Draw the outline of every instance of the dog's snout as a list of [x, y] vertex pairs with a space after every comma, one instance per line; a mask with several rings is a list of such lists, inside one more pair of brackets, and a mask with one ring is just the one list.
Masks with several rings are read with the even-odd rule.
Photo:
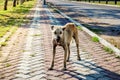
[[57, 42], [61, 41], [60, 40], [60, 36], [57, 36]]

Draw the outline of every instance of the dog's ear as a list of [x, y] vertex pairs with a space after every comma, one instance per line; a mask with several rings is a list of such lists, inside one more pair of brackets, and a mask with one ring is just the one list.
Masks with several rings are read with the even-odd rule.
[[51, 30], [55, 29], [54, 28], [54, 26], [51, 26]]
[[62, 29], [64, 32], [65, 28], [65, 27], [63, 27]]

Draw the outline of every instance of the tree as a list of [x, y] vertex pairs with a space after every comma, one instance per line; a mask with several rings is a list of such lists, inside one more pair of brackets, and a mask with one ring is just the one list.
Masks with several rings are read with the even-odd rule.
[[106, 0], [106, 4], [108, 4], [108, 0]]
[[7, 9], [8, 0], [5, 0], [4, 5], [4, 10], [8, 10]]
[[16, 7], [16, 4], [17, 0], [13, 0], [13, 7]]
[[17, 6], [19, 4], [19, 0], [17, 0]]
[[20, 4], [22, 5], [25, 1], [26, 0], [20, 0]]
[[43, 0], [43, 5], [46, 5], [46, 0]]
[[99, 0], [99, 4], [101, 1], [102, 0]]
[[117, 4], [117, 0], [115, 0], [115, 4]]

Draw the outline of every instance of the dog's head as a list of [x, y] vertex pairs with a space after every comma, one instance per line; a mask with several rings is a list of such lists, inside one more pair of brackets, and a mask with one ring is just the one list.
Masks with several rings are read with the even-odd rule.
[[63, 32], [65, 28], [64, 28], [61, 26], [51, 26], [53, 36], [53, 40], [58, 44], [60, 44], [63, 37]]

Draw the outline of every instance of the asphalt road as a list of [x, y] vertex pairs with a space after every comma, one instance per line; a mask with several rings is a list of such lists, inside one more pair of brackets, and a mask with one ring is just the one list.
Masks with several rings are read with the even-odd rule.
[[111, 27], [115, 28], [116, 27], [117, 29], [120, 28], [120, 7], [114, 7], [110, 6], [98, 5], [91, 4], [78, 2], [69, 1], [61, 0], [48, 0], [46, 1], [51, 2], [58, 6], [63, 7], [69, 8], [68, 9], [73, 11], [76, 12], [81, 13], [88, 17], [96, 20], [103, 24], [103, 23], [108, 25], [110, 25], [106, 27]]

